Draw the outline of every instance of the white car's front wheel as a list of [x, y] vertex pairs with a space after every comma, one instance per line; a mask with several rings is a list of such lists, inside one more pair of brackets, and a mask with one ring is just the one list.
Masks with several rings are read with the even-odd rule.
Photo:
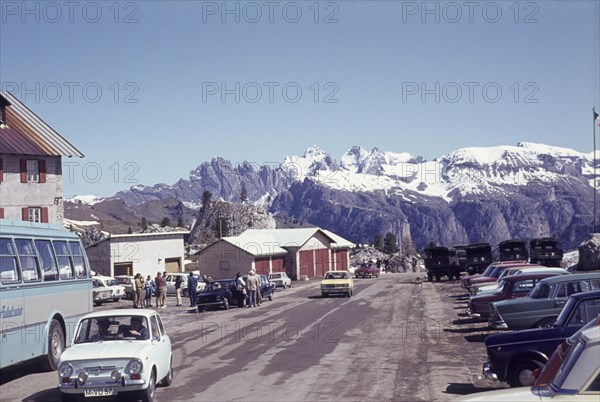
[[171, 360], [168, 373], [162, 380], [161, 383], [161, 385], [166, 387], [171, 385], [173, 380], [173, 369], [172, 360]]
[[139, 399], [143, 402], [153, 402], [154, 396], [155, 396], [156, 380], [156, 374], [154, 370], [152, 370], [149, 381], [148, 382], [148, 387], [140, 392]]

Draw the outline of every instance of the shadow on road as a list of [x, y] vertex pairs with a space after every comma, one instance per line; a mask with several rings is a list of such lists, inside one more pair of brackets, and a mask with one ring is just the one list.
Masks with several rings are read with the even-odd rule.
[[450, 383], [450, 384], [443, 393], [458, 395], [466, 395], [478, 392], [482, 392], [495, 390], [500, 388], [486, 387], [477, 387], [470, 383]]
[[33, 360], [35, 361], [28, 362], [14, 366], [2, 369], [0, 372], [0, 385], [3, 385], [14, 380], [30, 374], [34, 374], [48, 372], [42, 369], [39, 361]]

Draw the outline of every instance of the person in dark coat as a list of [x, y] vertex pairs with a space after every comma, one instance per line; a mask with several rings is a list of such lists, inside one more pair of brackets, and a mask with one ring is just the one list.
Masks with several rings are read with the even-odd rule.
[[188, 292], [190, 300], [190, 307], [195, 307], [196, 303], [196, 290], [198, 282], [196, 277], [193, 275], [193, 271], [189, 273], [188, 282]]

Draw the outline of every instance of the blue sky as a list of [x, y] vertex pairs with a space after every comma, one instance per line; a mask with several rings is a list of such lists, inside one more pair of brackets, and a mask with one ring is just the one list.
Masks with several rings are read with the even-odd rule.
[[397, 152], [408, 152], [431, 159], [466, 146], [516, 145], [519, 141], [538, 142], [592, 152], [591, 107], [600, 107], [600, 6], [598, 1], [479, 2], [345, 1], [224, 2], [220, 1], [27, 2], [2, 0], [0, 7], [0, 78], [3, 90], [10, 90], [87, 156], [64, 170], [64, 195], [89, 194], [107, 196], [136, 184], [172, 183], [217, 154], [236, 163], [276, 164], [287, 155], [301, 155], [310, 145], [318, 145], [337, 159], [353, 145]]

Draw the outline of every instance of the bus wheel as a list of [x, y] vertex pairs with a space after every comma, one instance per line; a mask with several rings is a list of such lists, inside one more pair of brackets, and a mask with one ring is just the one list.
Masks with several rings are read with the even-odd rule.
[[64, 333], [60, 324], [57, 320], [52, 320], [48, 333], [48, 352], [46, 360], [44, 362], [44, 366], [47, 370], [52, 371], [56, 370], [58, 366], [58, 362], [61, 355], [65, 348], [65, 340]]

